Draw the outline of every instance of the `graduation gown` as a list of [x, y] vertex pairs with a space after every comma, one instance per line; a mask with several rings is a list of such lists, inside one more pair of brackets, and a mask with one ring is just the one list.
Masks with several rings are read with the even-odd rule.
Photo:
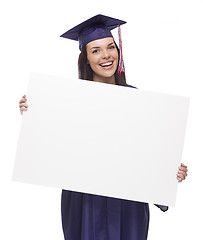
[[[149, 207], [147, 203], [125, 200], [101, 196], [89, 194], [70, 191], [66, 190], [62, 190], [61, 204], [62, 224], [65, 240], [147, 240], [149, 221]], [[168, 208], [164, 206], [157, 205], [161, 210], [166, 211]], [[129, 85], [128, 85], [130, 87], [134, 87]]]
[[62, 223], [65, 240], [146, 240], [147, 238], [149, 222], [149, 207], [147, 203], [138, 202], [94, 195], [63, 190], [62, 193], [61, 203], [62, 217]]

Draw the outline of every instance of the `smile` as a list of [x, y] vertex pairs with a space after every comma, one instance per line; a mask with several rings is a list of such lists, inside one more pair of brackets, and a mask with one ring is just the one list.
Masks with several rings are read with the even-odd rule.
[[108, 61], [110, 62], [101, 63], [100, 66], [103, 67], [111, 67], [113, 65], [113, 61]]

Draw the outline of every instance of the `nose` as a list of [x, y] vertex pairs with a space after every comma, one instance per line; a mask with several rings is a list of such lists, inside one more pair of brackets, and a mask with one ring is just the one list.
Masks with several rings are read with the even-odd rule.
[[104, 50], [103, 53], [103, 57], [102, 55], [103, 59], [109, 59], [110, 58], [110, 54], [109, 54], [108, 50]]

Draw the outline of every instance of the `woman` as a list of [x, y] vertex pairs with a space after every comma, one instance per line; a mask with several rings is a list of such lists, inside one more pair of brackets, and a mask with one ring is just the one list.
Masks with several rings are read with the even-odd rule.
[[[62, 218], [62, 223], [65, 240], [147, 240], [149, 220], [149, 207], [147, 203], [117, 199], [113, 198], [94, 195], [63, 190], [61, 202]], [[79, 74], [79, 78], [105, 83], [133, 87], [126, 84], [124, 68], [122, 58], [121, 37], [119, 40], [119, 50], [117, 47], [110, 31], [117, 26], [126, 23], [117, 19], [110, 18], [102, 15], [98, 15], [78, 25], [62, 35], [63, 37], [75, 40], [79, 40], [79, 47], [81, 51], [78, 62]], [[177, 180], [180, 182], [186, 178], [187, 174], [187, 167], [182, 163], [177, 175]], [[21, 114], [28, 109], [27, 100], [25, 94], [20, 102], [20, 108]], [[167, 206], [156, 205], [163, 211], [168, 210]]]

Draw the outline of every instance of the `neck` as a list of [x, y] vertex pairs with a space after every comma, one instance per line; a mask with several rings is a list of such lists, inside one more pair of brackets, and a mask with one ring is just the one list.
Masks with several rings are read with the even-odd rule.
[[111, 77], [107, 78], [99, 76], [95, 74], [93, 76], [93, 81], [104, 83], [113, 84], [115, 85], [116, 84], [115, 81], [115, 76], [114, 75]]

